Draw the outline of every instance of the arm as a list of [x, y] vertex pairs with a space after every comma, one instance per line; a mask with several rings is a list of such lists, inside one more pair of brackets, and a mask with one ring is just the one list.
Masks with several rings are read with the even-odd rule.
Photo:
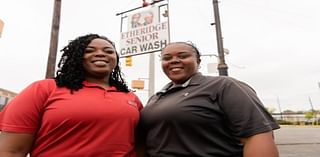
[[271, 131], [269, 132], [268, 132], [257, 134], [247, 138], [242, 138], [241, 141], [244, 145], [244, 157], [279, 157], [279, 154], [276, 146], [274, 142], [273, 136], [273, 132]]
[[0, 156], [3, 157], [26, 157], [26, 156], [29, 152], [32, 146], [33, 142], [33, 135], [31, 134], [17, 133], [1, 132], [0, 135]]

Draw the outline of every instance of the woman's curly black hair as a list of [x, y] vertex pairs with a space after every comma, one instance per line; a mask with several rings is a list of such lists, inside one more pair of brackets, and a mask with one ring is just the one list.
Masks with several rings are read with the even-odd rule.
[[[70, 89], [71, 93], [80, 89], [83, 87], [83, 82], [85, 79], [85, 71], [83, 65], [83, 57], [85, 50], [92, 40], [98, 38], [103, 39], [107, 41], [112, 44], [115, 49], [114, 43], [106, 37], [96, 34], [88, 34], [83, 36], [78, 37], [75, 39], [70, 41], [68, 45], [64, 47], [61, 51], [63, 53], [60, 60], [58, 64], [58, 69], [56, 73], [55, 81], [58, 87], [65, 87]], [[113, 70], [110, 76], [109, 80], [110, 86], [115, 86], [119, 90], [125, 92], [129, 92], [128, 86], [126, 84], [122, 76], [122, 73], [119, 64], [119, 57], [117, 53], [117, 65]]]

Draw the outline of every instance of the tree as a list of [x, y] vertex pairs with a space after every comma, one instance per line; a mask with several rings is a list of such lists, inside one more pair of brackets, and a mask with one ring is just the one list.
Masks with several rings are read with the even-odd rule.
[[304, 113], [305, 117], [306, 118], [308, 122], [314, 117], [314, 115], [312, 111], [308, 111]]

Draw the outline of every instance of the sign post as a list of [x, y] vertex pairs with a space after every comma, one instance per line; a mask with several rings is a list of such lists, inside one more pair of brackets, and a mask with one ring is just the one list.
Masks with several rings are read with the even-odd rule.
[[[145, 54], [149, 54], [149, 76], [148, 95], [149, 97], [153, 95], [155, 90], [155, 84], [154, 86], [155, 78], [155, 71], [154, 73], [155, 65], [155, 56], [154, 52], [158, 52], [168, 44], [169, 44], [169, 30], [168, 9], [168, 4], [161, 4], [162, 0], [157, 0], [159, 1], [154, 1], [150, 4], [144, 1], [142, 7], [135, 8], [122, 13], [118, 13], [117, 15], [121, 15], [121, 19], [120, 46], [120, 50], [119, 54], [120, 58], [132, 56]], [[162, 14], [160, 8], [164, 6], [167, 7], [164, 11]], [[127, 23], [123, 23], [124, 20]]]

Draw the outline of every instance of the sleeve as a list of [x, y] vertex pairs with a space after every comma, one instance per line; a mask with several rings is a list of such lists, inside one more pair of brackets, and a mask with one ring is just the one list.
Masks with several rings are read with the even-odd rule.
[[280, 128], [272, 116], [268, 112], [264, 107], [262, 103], [259, 99], [255, 92], [251, 87], [244, 83], [234, 79], [230, 79], [221, 91], [220, 96], [221, 94], [220, 101], [221, 107], [225, 114], [229, 125], [231, 129], [237, 137], [248, 137], [257, 134]]
[[50, 93], [49, 87], [54, 83], [54, 80], [48, 81], [50, 80], [45, 80], [39, 81], [33, 83], [20, 92], [4, 109], [1, 114], [0, 130], [5, 131], [21, 133], [34, 133], [37, 129], [41, 121], [42, 111], [45, 103]]

